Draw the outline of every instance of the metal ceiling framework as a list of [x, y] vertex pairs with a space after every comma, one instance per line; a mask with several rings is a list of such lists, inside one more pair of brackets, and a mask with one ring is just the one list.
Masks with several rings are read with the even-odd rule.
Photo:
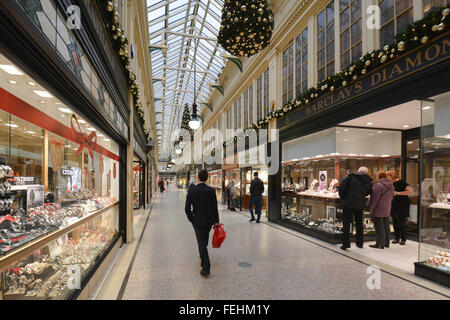
[[152, 74], [154, 79], [159, 79], [154, 84], [154, 96], [161, 99], [155, 101], [155, 107], [157, 126], [158, 143], [160, 143], [160, 158], [166, 159], [171, 155], [173, 144], [170, 140], [174, 132], [180, 128], [184, 106], [187, 102], [191, 111], [194, 98], [194, 54], [196, 46], [196, 99], [199, 106], [208, 99], [213, 89], [212, 85], [217, 83], [218, 76], [226, 63], [225, 52], [219, 45], [217, 41], [222, 16], [223, 0], [147, 0], [148, 8], [150, 45], [150, 51], [152, 62]]

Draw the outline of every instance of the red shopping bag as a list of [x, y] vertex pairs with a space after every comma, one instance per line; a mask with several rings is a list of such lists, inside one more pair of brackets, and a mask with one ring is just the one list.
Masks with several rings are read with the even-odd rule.
[[220, 225], [216, 225], [213, 227], [215, 231], [214, 232], [214, 233], [212, 241], [212, 247], [215, 248], [220, 248], [221, 244], [222, 244], [226, 237], [226, 233], [223, 227], [225, 225], [221, 224], [218, 224]]

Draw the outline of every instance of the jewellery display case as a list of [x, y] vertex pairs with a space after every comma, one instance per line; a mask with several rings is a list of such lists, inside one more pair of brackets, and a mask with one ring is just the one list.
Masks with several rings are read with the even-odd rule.
[[243, 176], [242, 185], [242, 199], [243, 209], [249, 210], [250, 194], [250, 189], [251, 183], [254, 178], [254, 173], [258, 171], [258, 176], [262, 181], [264, 186], [262, 211], [267, 211], [268, 205], [268, 193], [269, 189], [268, 184], [268, 171], [267, 167], [256, 166], [258, 167], [255, 167], [242, 169], [242, 178]]
[[234, 182], [234, 186], [235, 194], [232, 200], [233, 200], [234, 206], [232, 207], [240, 209], [241, 207], [241, 184], [240, 169], [235, 169], [233, 170], [226, 170], [225, 173], [225, 179], [224, 177], [225, 187], [227, 187], [229, 183], [230, 182]]
[[[309, 157], [305, 159], [284, 162], [282, 166], [282, 196], [281, 219], [296, 224], [303, 232], [331, 243], [339, 243], [343, 232], [342, 218], [343, 210], [342, 202], [337, 191], [340, 182], [350, 172], [354, 172], [361, 166], [367, 166], [373, 168], [371, 173], [374, 174], [380, 168], [395, 166], [399, 159], [398, 157], [382, 157], [339, 155], [323, 155], [316, 157]], [[363, 222], [365, 241], [373, 240], [375, 236], [375, 229], [370, 214], [364, 210]], [[356, 228], [352, 227], [352, 233], [356, 235]]]
[[433, 98], [434, 103], [424, 100], [422, 110], [422, 118], [431, 117], [435, 118], [433, 127], [422, 127], [422, 133], [421, 154], [422, 158], [421, 169], [422, 174], [420, 191], [421, 195], [421, 217], [419, 235], [419, 260], [415, 264], [415, 274], [427, 278], [450, 287], [450, 129], [447, 121], [450, 116], [450, 93]]
[[216, 193], [217, 201], [220, 202], [222, 201], [222, 170], [214, 170], [209, 172], [209, 182], [211, 187], [213, 187], [216, 191]]
[[[72, 287], [67, 280], [75, 277], [78, 282], [88, 281], [107, 253], [119, 239], [119, 178], [119, 145], [93, 124], [52, 95], [22, 71], [11, 84], [6, 81], [0, 82], [0, 153], [0, 258], [2, 299], [64, 299], [73, 297], [80, 293], [83, 286]], [[9, 60], [0, 55], [0, 64], [13, 65]], [[0, 70], [0, 79], [6, 75]]]

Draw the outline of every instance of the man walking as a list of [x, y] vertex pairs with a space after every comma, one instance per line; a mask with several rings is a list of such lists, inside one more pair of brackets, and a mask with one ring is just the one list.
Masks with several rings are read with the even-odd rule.
[[251, 222], [255, 221], [255, 217], [253, 211], [253, 206], [255, 206], [256, 214], [257, 216], [256, 223], [260, 223], [261, 211], [263, 204], [263, 199], [264, 185], [261, 179], [258, 178], [258, 172], [254, 172], [254, 178], [251, 183], [250, 188], [250, 197], [249, 208], [251, 215], [251, 217], [250, 222]]
[[216, 194], [214, 189], [206, 185], [206, 182], [208, 178], [208, 172], [205, 170], [201, 170], [198, 175], [199, 183], [189, 188], [186, 199], [185, 210], [188, 219], [192, 224], [196, 235], [201, 262], [201, 269], [200, 274], [205, 277], [209, 277], [210, 271], [210, 262], [207, 248], [208, 244], [210, 231], [213, 225], [219, 223], [219, 218]]
[[357, 173], [351, 173], [343, 180], [339, 186], [338, 190], [340, 198], [343, 199], [343, 245], [340, 247], [343, 251], [350, 247], [350, 226], [353, 222], [353, 218], [356, 223], [356, 244], [359, 248], [363, 248], [363, 210], [366, 205], [366, 198], [372, 191], [372, 180], [368, 174], [368, 169], [364, 167], [359, 168]]

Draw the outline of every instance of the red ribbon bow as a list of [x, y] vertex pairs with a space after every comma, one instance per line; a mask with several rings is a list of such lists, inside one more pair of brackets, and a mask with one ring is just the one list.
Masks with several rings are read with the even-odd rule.
[[54, 140], [52, 136], [51, 139], [51, 140], [55, 147], [60, 148], [64, 147], [65, 142], [64, 141], [63, 139], [60, 139], [60, 141]]
[[[82, 132], [77, 118], [75, 114], [72, 114], [71, 121], [71, 126], [72, 132], [76, 140], [80, 142], [80, 146], [76, 152], [74, 153], [79, 154], [80, 154], [84, 148], [87, 148], [89, 152], [91, 159], [95, 159], [94, 158], [92, 151], [97, 145], [97, 136], [96, 134], [93, 130], [90, 135], [86, 135], [88, 134]], [[78, 133], [73, 124], [74, 119], [79, 129]]]

